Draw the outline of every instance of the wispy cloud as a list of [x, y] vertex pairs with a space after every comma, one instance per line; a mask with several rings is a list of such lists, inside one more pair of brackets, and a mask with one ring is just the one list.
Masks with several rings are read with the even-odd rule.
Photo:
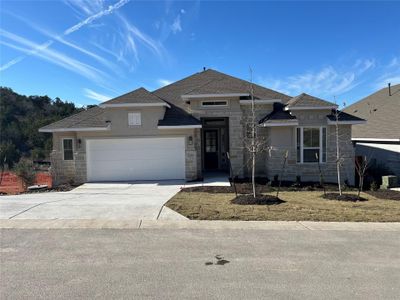
[[288, 94], [295, 95], [305, 92], [318, 96], [331, 97], [342, 94], [349, 91], [355, 87], [360, 83], [359, 78], [365, 72], [375, 67], [375, 61], [370, 59], [366, 59], [364, 60], [358, 60], [349, 68], [336, 68], [330, 65], [322, 68], [316, 71], [308, 71], [304, 73], [290, 76], [281, 79], [263, 78], [259, 80], [260, 83], [271, 88]]
[[84, 20], [67, 29], [64, 31], [64, 35], [68, 35], [78, 30], [82, 27], [86, 25], [90, 24], [94, 21], [104, 16], [108, 15], [112, 13], [116, 10], [120, 8], [129, 2], [131, 1], [129, 0], [120, 0], [120, 1], [113, 5], [111, 5], [106, 9], [99, 12], [95, 14], [90, 16]]
[[92, 99], [96, 100], [100, 102], [103, 102], [108, 100], [112, 98], [112, 97], [102, 94], [99, 93], [87, 88], [85, 88], [84, 91], [86, 97]]
[[[28, 55], [33, 55], [38, 57], [51, 63], [55, 64], [75, 73], [79, 74], [89, 79], [96, 81], [101, 81], [102, 77], [106, 76], [105, 73], [91, 66], [69, 57], [57, 51], [48, 48], [54, 41], [49, 41], [45, 43], [41, 44], [34, 43], [34, 42], [2, 29], [0, 29], [0, 35], [26, 48], [13, 44], [2, 41], [2, 44], [20, 51]], [[4, 70], [10, 62], [0, 67], [0, 71]]]
[[181, 22], [181, 16], [182, 15], [178, 14], [171, 26], [171, 29], [174, 34], [175, 34], [182, 31]]
[[15, 18], [24, 23], [33, 29], [44, 35], [69, 47], [94, 59], [111, 70], [116, 72], [120, 72], [118, 66], [112, 63], [108, 60], [89, 50], [75, 44], [75, 43], [68, 41], [63, 37], [59, 35], [55, 34], [48, 30], [42, 27], [37, 24], [32, 22], [27, 19], [10, 12], [7, 13], [11, 15]]
[[174, 82], [173, 81], [165, 79], [158, 79], [157, 82], [160, 87], [162, 87], [170, 84]]
[[63, 2], [67, 5], [77, 13], [79, 14], [83, 13], [87, 15], [91, 15], [98, 12], [103, 9], [104, 1], [102, 0], [66, 0]]
[[116, 15], [120, 20], [124, 26], [124, 27], [129, 35], [131, 35], [132, 39], [137, 39], [140, 41], [147, 47], [155, 54], [160, 58], [162, 58], [164, 53], [164, 49], [163, 45], [159, 42], [153, 39], [140, 30], [126, 19], [121, 13], [117, 12]]
[[382, 65], [382, 73], [377, 79], [375, 82], [374, 86], [376, 89], [380, 89], [384, 87], [389, 83], [393, 84], [397, 84], [400, 83], [400, 57], [393, 57], [390, 62]]
[[[75, 32], [84, 26], [90, 24], [94, 21], [106, 15], [109, 15], [129, 2], [131, 0], [120, 0], [116, 4], [108, 6], [108, 8], [88, 17], [84, 20], [65, 30], [62, 36], [67, 36], [72, 33]], [[46, 50], [55, 40], [50, 40], [36, 47], [32, 47], [31, 51], [27, 52], [25, 56], [36, 55], [40, 57], [39, 52]], [[10, 67], [25, 59], [20, 57], [18, 60], [14, 59], [0, 67], [0, 70], [5, 70]], [[62, 38], [61, 36], [58, 38]]]

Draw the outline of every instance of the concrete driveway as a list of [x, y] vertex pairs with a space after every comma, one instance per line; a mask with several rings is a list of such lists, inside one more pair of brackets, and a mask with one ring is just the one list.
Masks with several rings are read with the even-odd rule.
[[[53, 192], [28, 194], [0, 197], [0, 219], [156, 219], [164, 203], [177, 193], [184, 184], [182, 181], [161, 181], [159, 182], [110, 183], [87, 183], [69, 192]], [[176, 219], [184, 217], [165, 208], [169, 219]]]

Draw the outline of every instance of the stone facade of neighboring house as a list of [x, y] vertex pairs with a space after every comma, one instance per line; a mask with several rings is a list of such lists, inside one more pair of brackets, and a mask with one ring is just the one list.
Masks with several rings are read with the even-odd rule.
[[[70, 117], [44, 127], [40, 131], [53, 133], [52, 169], [56, 183], [67, 182], [153, 180], [184, 179], [189, 181], [200, 179], [210, 172], [233, 172], [232, 176], [247, 177], [250, 173], [250, 156], [247, 150], [252, 113], [251, 104], [250, 83], [213, 70], [206, 70], [152, 92], [141, 88]], [[264, 151], [257, 152], [256, 175], [271, 178], [280, 173], [285, 151], [289, 153], [286, 170], [281, 178], [294, 181], [299, 175], [303, 181], [319, 181], [319, 176], [317, 159], [327, 182], [336, 182], [336, 153], [335, 124], [331, 111], [337, 108], [333, 103], [305, 94], [291, 97], [257, 85], [252, 85], [257, 125], [257, 138], [265, 142]], [[351, 141], [352, 126], [364, 121], [342, 112], [338, 121], [340, 132], [340, 147], [342, 162], [342, 179], [354, 182], [354, 151]]]

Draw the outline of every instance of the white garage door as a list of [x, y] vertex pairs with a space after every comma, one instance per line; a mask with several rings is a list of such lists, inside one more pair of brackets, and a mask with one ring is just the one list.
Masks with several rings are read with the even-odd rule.
[[183, 137], [179, 138], [137, 138], [115, 139], [93, 139], [87, 140], [86, 148], [87, 154], [87, 175], [88, 181], [116, 181], [149, 180], [185, 179], [185, 141]]

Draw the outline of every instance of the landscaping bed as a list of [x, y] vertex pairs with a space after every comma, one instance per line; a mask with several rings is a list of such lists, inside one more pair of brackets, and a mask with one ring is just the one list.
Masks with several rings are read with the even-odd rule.
[[[184, 189], [167, 202], [166, 206], [191, 219], [202, 220], [257, 220], [262, 221], [266, 220], [281, 221], [332, 221], [341, 222], [345, 221], [352, 222], [400, 222], [400, 202], [381, 199], [365, 193], [361, 193], [361, 196], [367, 200], [354, 202], [350, 201], [340, 201], [332, 200], [328, 201], [322, 198], [323, 192], [319, 191], [283, 191], [278, 194], [283, 203], [272, 205], [243, 205], [231, 203], [235, 196], [231, 189], [228, 193], [212, 193], [207, 188], [208, 192]], [[275, 193], [270, 192], [263, 194], [276, 197]], [[356, 192], [345, 192], [356, 195]], [[219, 187], [215, 189], [221, 191]]]
[[327, 200], [347, 201], [357, 202], [358, 201], [367, 201], [367, 199], [360, 196], [360, 197], [356, 194], [342, 193], [342, 195], [341, 195], [338, 193], [325, 193], [327, 194], [323, 194], [322, 197], [323, 198]]
[[367, 194], [372, 196], [376, 198], [390, 200], [395, 200], [400, 201], [400, 193], [399, 191], [389, 190], [378, 190], [376, 191], [366, 191]]

